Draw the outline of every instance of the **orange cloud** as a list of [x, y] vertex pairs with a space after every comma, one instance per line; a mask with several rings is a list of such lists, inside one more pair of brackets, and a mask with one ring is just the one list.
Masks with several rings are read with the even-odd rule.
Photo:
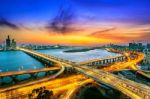
[[111, 28], [110, 27], [105, 29], [106, 28], [100, 26], [95, 25], [92, 27], [77, 26], [84, 30], [79, 31], [75, 31], [64, 35], [63, 34], [59, 34], [44, 30], [27, 30], [25, 29], [15, 30], [8, 28], [0, 28], [1, 32], [0, 33], [0, 42], [4, 41], [8, 34], [13, 38], [14, 38], [18, 41], [16, 42], [22, 43], [47, 44], [56, 44], [75, 45], [81, 45], [85, 46], [96, 45], [106, 44], [113, 43], [127, 43], [133, 40], [138, 40], [147, 42], [149, 41], [150, 33], [146, 27], [146, 31], [142, 31], [143, 27], [137, 28], [119, 26], [115, 26]]

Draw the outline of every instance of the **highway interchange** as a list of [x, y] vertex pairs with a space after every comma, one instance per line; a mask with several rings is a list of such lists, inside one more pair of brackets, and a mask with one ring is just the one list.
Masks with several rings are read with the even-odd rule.
[[[97, 81], [98, 82], [104, 83], [109, 86], [114, 87], [112, 88], [118, 89], [128, 96], [129, 96], [134, 99], [142, 99], [144, 96], [144, 99], [149, 99], [150, 97], [150, 88], [147, 86], [137, 83], [131, 81], [126, 79], [123, 79], [117, 76], [113, 75], [109, 73], [108, 72], [118, 71], [118, 70], [129, 69], [137, 69], [136, 64], [140, 62], [143, 58], [143, 54], [139, 53], [138, 54], [138, 58], [137, 58], [133, 60], [129, 60], [125, 62], [123, 62], [117, 63], [105, 68], [104, 68], [102, 72], [102, 70], [95, 69], [84, 66], [74, 66], [74, 68], [80, 72], [80, 73], [86, 75], [84, 76], [79, 77], [80, 80], [78, 81], [76, 77], [76, 79], [77, 81], [73, 83], [72, 81], [69, 85], [68, 82], [65, 86], [65, 83], [60, 86], [60, 88], [56, 88], [52, 89], [53, 88], [49, 87], [53, 85], [47, 85], [46, 87], [50, 90], [54, 91], [55, 94], [56, 89], [58, 90], [59, 89], [61, 90], [60, 93], [65, 93], [61, 98], [63, 97], [63, 99], [70, 99], [70, 97], [74, 95], [79, 88], [86, 83], [91, 83], [95, 82], [93, 80]], [[34, 87], [36, 86], [31, 84], [29, 85], [24, 87], [16, 89], [17, 90], [29, 87], [30, 86], [32, 86], [32, 89], [36, 88]], [[48, 58], [47, 56], [32, 52], [33, 53], [42, 57], [45, 57], [47, 60]], [[65, 65], [70, 66], [69, 62], [67, 61], [68, 62], [64, 62], [60, 65], [67, 66]], [[70, 79], [66, 80], [65, 78], [63, 78], [61, 83], [63, 82], [67, 82]], [[60, 59], [57, 61], [55, 58], [54, 60], [55, 62], [60, 63]], [[58, 76], [60, 74], [58, 74], [56, 75], [51, 77], [54, 78]], [[37, 84], [38, 87], [43, 85], [39, 82], [41, 84]], [[52, 80], [48, 81], [47, 80], [47, 84], [49, 82], [53, 82]], [[30, 92], [32, 90], [30, 89], [26, 94]], [[56, 94], [54, 95], [58, 96], [58, 94]], [[104, 72], [104, 71], [109, 71], [107, 72]], [[77, 76], [79, 75], [75, 75], [73, 76]], [[58, 85], [54, 82], [57, 85], [54, 86], [57, 86]], [[62, 90], [65, 89], [65, 91]], [[58, 78], [59, 79], [61, 79], [61, 78]], [[93, 79], [88, 79], [91, 78]], [[53, 60], [52, 58], [51, 60]], [[45, 83], [44, 81], [43, 83]], [[144, 93], [143, 91], [144, 89]], [[86, 76], [88, 77], [85, 77]], [[56, 79], [57, 80], [57, 77]], [[63, 87], [65, 88], [62, 88]], [[2, 97], [2, 94], [1, 95]]]

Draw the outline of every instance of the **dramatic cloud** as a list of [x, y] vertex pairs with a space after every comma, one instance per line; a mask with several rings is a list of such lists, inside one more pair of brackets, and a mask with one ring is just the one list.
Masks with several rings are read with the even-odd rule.
[[78, 31], [78, 29], [76, 29], [73, 27], [74, 21], [75, 23], [75, 18], [76, 18], [75, 14], [72, 10], [71, 8], [67, 8], [61, 7], [57, 15], [50, 21], [46, 27], [47, 29], [51, 31], [51, 30], [55, 32], [63, 34], [74, 31]]
[[116, 29], [117, 28], [113, 27], [111, 28], [102, 30], [91, 33], [89, 36], [92, 36], [101, 35], [101, 33], [106, 33], [110, 31], [112, 31]]
[[4, 18], [0, 18], [0, 26], [5, 26], [9, 27], [13, 29], [18, 29], [20, 28], [16, 25], [8, 21]]
[[18, 29], [20, 28], [16, 25], [10, 22], [4, 18], [0, 18], [0, 26], [5, 26], [9, 27], [13, 29]]
[[[149, 18], [150, 14], [149, 13], [145, 14], [145, 16], [142, 15], [142, 13], [139, 12], [139, 15], [134, 15], [130, 14], [133, 15], [129, 17], [119, 18], [116, 20], [119, 22], [125, 23], [129, 23], [137, 25], [149, 25], [150, 23], [150, 16]], [[114, 21], [115, 21], [115, 20], [114, 19]], [[141, 15], [140, 15], [140, 14], [141, 14]]]

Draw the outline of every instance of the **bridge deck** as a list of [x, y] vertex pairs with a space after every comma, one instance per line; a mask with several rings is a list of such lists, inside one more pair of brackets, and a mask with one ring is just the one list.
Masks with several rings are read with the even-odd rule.
[[79, 64], [85, 64], [98, 61], [107, 60], [115, 58], [123, 57], [123, 55], [116, 55], [118, 56], [114, 56], [103, 58], [95, 59], [82, 62], [79, 62]]
[[39, 72], [49, 71], [54, 70], [59, 70], [61, 68], [59, 67], [51, 67], [49, 68], [44, 68], [32, 70], [26, 70], [13, 72], [4, 72], [0, 73], [0, 77], [2, 77], [14, 75], [28, 74]]
[[134, 82], [124, 78], [119, 77], [104, 71], [93, 69], [92, 69], [88, 67], [84, 66], [85, 67], [80, 68], [82, 67], [76, 67], [80, 72], [88, 77], [93, 78], [95, 81], [104, 83], [105, 84], [119, 90], [125, 94], [133, 99], [150, 99], [150, 87], [149, 87], [145, 85]]
[[[60, 62], [69, 66], [75, 69], [79, 72], [90, 78], [94, 79], [95, 81], [103, 83], [112, 87], [119, 90], [123, 93], [132, 98], [133, 99], [150, 99], [150, 87], [145, 85], [134, 82], [127, 79], [122, 78], [114, 75], [108, 72], [87, 67], [88, 66], [79, 66], [76, 64], [72, 62], [68, 61], [62, 61], [61, 59], [55, 58], [56, 59], [52, 59], [56, 61], [56, 62]], [[31, 53], [37, 56], [41, 57], [45, 59], [51, 60], [51, 58], [36, 52], [24, 49], [19, 49], [21, 50], [28, 53]], [[143, 60], [143, 55], [138, 55], [140, 56], [136, 59], [136, 63], [137, 63], [142, 60]], [[135, 63], [135, 61], [134, 61], [130, 63]]]

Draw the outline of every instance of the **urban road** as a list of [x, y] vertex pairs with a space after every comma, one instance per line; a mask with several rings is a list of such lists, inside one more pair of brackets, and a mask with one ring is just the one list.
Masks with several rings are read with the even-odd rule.
[[[54, 61], [54, 62], [63, 64], [63, 66], [65, 66], [70, 67], [75, 69], [82, 74], [94, 80], [98, 83], [102, 83], [106, 85], [110, 86], [120, 91], [126, 95], [132, 98], [133, 99], [150, 99], [150, 87], [145, 85], [134, 82], [127, 79], [116, 76], [110, 73], [104, 71], [91, 68], [90, 68], [86, 66], [82, 66], [70, 61], [61, 59], [56, 57], [49, 56], [44, 54], [39, 53], [34, 51], [21, 48], [18, 49], [20, 50], [27, 53], [27, 54], [31, 54], [47, 60], [50, 61]], [[140, 60], [138, 57], [137, 60]], [[132, 63], [135, 64], [135, 62]]]

